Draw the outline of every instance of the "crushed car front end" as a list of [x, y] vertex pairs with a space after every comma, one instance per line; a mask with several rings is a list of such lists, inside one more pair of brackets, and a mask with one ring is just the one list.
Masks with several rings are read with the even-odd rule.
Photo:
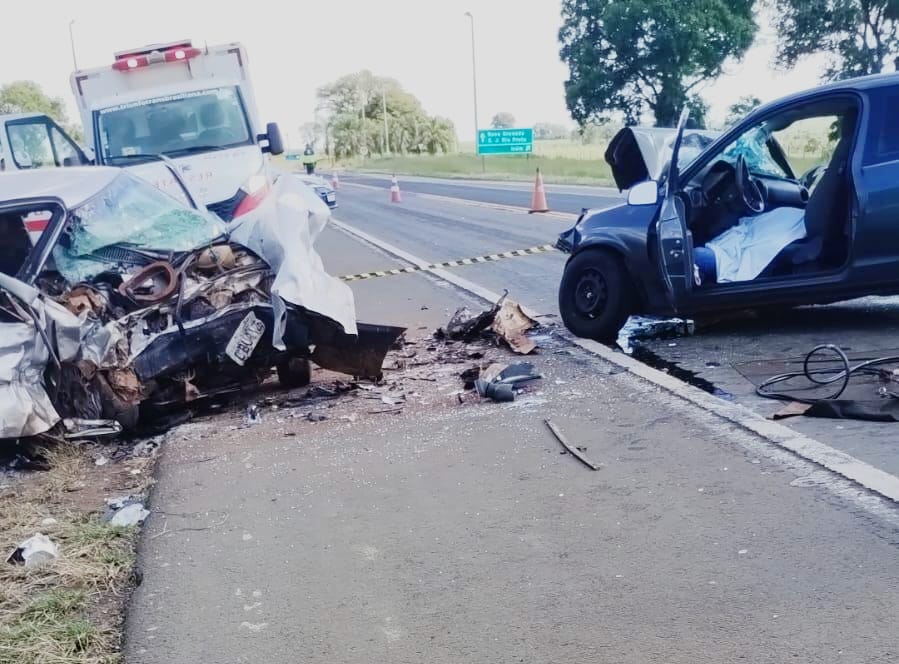
[[[282, 382], [295, 385], [309, 379], [301, 364], [313, 359], [319, 366], [356, 376], [378, 377], [384, 356], [403, 328], [356, 323], [353, 296], [347, 285], [326, 273], [313, 245], [330, 214], [302, 183], [279, 177], [263, 205], [229, 224], [205, 210], [190, 210], [141, 179], [117, 169], [93, 189], [54, 203], [28, 199], [3, 203], [13, 219], [47, 209], [50, 217], [16, 276], [0, 283], [4, 298], [2, 327], [32, 341], [31, 360], [7, 354], [0, 385], [20, 398], [8, 400], [11, 409], [36, 415], [4, 426], [0, 438], [40, 434], [63, 420], [116, 420], [127, 429], [148, 412], [258, 386], [276, 367]], [[65, 318], [67, 332], [65, 353], [54, 339], [59, 323], [47, 317], [47, 310]], [[40, 189], [44, 192], [54, 182], [44, 176]]]

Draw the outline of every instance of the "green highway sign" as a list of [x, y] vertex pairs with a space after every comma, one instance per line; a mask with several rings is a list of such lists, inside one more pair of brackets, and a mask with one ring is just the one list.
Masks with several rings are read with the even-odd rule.
[[513, 128], [511, 129], [483, 129], [478, 131], [477, 150], [478, 155], [497, 154], [525, 154], [533, 152], [533, 128]]

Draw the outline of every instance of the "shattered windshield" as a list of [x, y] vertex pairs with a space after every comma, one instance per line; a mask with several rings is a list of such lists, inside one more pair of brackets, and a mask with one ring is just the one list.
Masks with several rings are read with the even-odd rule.
[[165, 154], [169, 156], [222, 149], [251, 143], [251, 136], [245, 111], [236, 87], [223, 87], [218, 89], [188, 92], [123, 104], [100, 111], [97, 119], [103, 163], [120, 164], [139, 155]]
[[225, 233], [225, 223], [213, 215], [183, 207], [180, 203], [144, 180], [123, 171], [105, 188], [70, 213], [68, 225], [53, 250], [53, 257], [57, 270], [70, 284], [92, 278], [110, 267], [109, 260], [93, 254], [101, 249], [116, 246], [137, 249], [165, 251], [188, 251], [210, 242]]
[[759, 126], [741, 135], [725, 149], [722, 155], [723, 160], [733, 165], [741, 155], [745, 157], [748, 167], [753, 173], [780, 178], [788, 178], [789, 176], [784, 170], [773, 158], [767, 143], [770, 135], [763, 126]]

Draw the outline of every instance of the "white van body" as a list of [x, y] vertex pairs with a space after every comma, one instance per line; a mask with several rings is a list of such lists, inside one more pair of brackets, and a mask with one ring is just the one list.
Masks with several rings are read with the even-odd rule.
[[189, 40], [166, 44], [156, 44], [115, 54], [112, 65], [75, 71], [70, 80], [84, 128], [86, 142], [93, 150], [95, 164], [127, 167], [172, 195], [183, 199], [183, 192], [167, 168], [157, 160], [160, 154], [174, 162], [198, 204], [205, 205], [227, 220], [252, 208], [253, 197], [263, 196], [271, 184], [267, 153], [279, 154], [283, 150], [277, 125], [261, 126], [245, 50], [239, 43], [195, 48]]

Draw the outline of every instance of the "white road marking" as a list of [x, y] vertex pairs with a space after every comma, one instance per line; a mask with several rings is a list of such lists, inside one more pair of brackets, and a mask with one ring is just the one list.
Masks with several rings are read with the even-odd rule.
[[[578, 338], [562, 330], [562, 336], [572, 343], [612, 364], [629, 372], [697, 406], [747, 430], [776, 445], [839, 476], [847, 479], [899, 504], [899, 478], [858, 459], [778, 423], [768, 420], [744, 406], [726, 401], [683, 382], [661, 371], [652, 368], [627, 355], [617, 352], [595, 341]], [[333, 225], [345, 232], [403, 260], [415, 265], [439, 278], [492, 303], [500, 299], [500, 294], [443, 269], [427, 269], [429, 262], [345, 223], [332, 218]], [[539, 318], [541, 314], [522, 304], [523, 311], [532, 318]]]

